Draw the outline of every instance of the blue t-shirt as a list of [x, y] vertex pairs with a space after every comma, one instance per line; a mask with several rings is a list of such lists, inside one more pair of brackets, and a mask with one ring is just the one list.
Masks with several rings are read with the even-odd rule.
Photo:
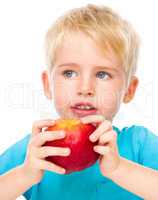
[[[64, 175], [62, 175], [48, 171], [45, 171], [44, 175], [40, 183], [34, 185], [27, 191], [23, 194], [27, 200], [82, 200], [123, 200], [121, 199], [130, 200], [140, 200], [141, 198], [135, 195], [120, 187], [109, 179], [108, 179], [101, 174], [100, 171], [98, 161], [94, 165], [82, 171]], [[117, 129], [119, 128], [114, 127], [118, 135], [117, 140], [119, 152], [121, 156], [138, 163], [143, 165], [154, 169], [158, 169], [158, 137], [146, 128], [142, 126], [132, 126], [130, 127], [126, 127], [121, 130]], [[27, 135], [25, 138], [15, 144], [3, 153], [0, 157], [0, 175], [15, 167], [23, 163], [25, 158], [28, 142], [31, 135]], [[138, 177], [135, 177], [136, 182]]]

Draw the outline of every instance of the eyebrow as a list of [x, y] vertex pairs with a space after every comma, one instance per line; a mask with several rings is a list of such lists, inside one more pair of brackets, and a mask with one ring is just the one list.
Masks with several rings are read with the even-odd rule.
[[80, 66], [78, 64], [74, 63], [64, 63], [59, 65], [58, 66], [58, 67], [69, 66]]
[[[56, 66], [61, 67], [68, 66], [77, 67], [81, 66], [76, 63], [64, 63]], [[110, 67], [108, 67], [104, 65], [99, 65], [94, 67], [99, 68], [100, 68], [108, 70], [108, 69], [113, 71], [118, 72], [118, 69]]]

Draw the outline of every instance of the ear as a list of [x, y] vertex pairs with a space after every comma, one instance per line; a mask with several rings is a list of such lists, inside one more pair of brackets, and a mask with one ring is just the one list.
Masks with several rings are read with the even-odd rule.
[[137, 77], [136, 76], [132, 76], [130, 83], [127, 89], [127, 91], [123, 99], [124, 104], [125, 103], [128, 103], [133, 99], [138, 85], [139, 81]]
[[41, 76], [44, 92], [45, 96], [49, 99], [52, 99], [52, 94], [50, 84], [49, 75], [48, 77], [48, 73], [45, 69], [45, 71], [43, 71]]

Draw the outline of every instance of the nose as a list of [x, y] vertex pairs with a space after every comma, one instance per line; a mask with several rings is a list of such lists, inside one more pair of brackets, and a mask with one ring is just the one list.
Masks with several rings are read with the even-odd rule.
[[94, 86], [94, 82], [89, 78], [88, 80], [88, 78], [84, 78], [83, 80], [83, 77], [79, 84], [78, 95], [83, 96], [94, 96], [95, 92]]
[[94, 95], [93, 91], [89, 90], [81, 90], [83, 91], [79, 91], [78, 94], [78, 95], [82, 96], [80, 95], [85, 96], [94, 96]]

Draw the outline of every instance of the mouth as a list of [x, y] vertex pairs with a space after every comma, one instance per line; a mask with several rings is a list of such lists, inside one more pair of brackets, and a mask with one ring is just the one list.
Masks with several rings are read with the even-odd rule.
[[78, 117], [83, 117], [87, 115], [92, 115], [97, 113], [97, 110], [91, 103], [87, 102], [81, 102], [79, 103], [78, 103], [73, 106], [71, 106], [71, 109], [75, 116], [76, 115]]

